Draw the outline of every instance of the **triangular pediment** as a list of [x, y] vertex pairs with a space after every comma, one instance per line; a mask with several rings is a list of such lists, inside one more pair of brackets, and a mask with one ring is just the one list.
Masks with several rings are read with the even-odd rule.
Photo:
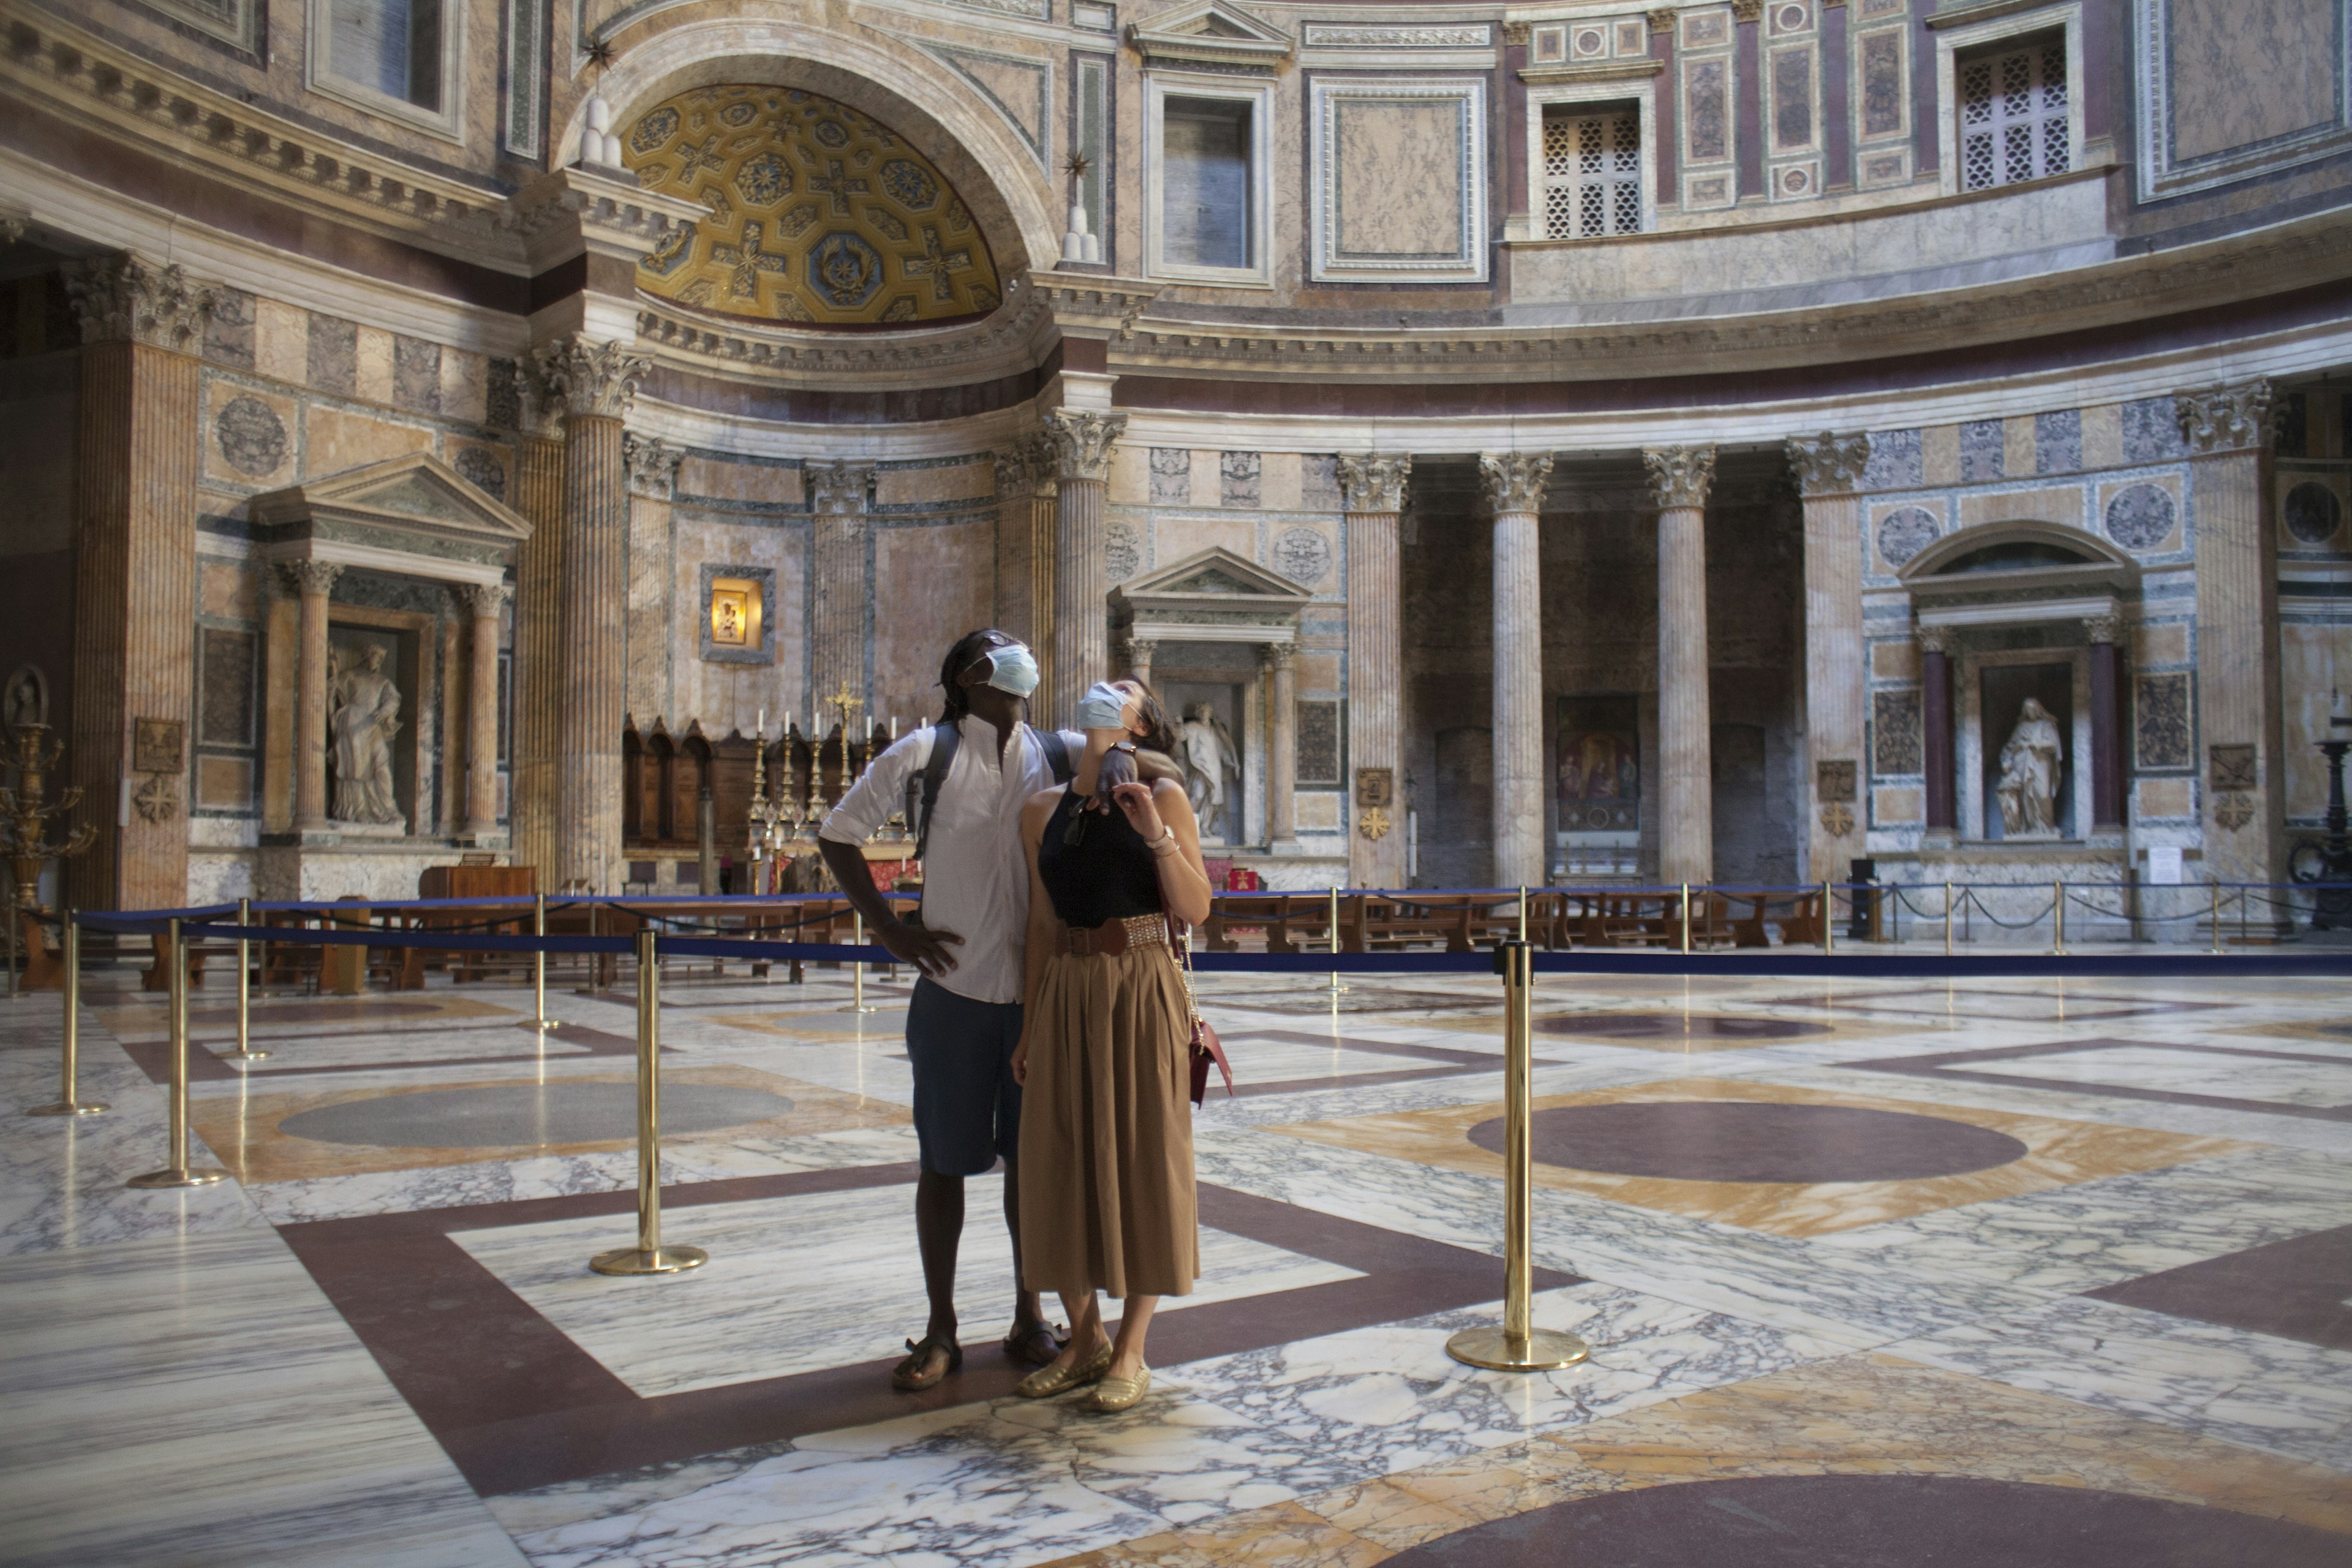
[[510, 548], [529, 538], [532, 531], [527, 520], [435, 456], [421, 451], [343, 470], [253, 498], [249, 510], [254, 521], [267, 529], [331, 521], [391, 528], [400, 531]]
[[1167, 607], [1291, 613], [1313, 597], [1310, 591], [1224, 547], [1215, 546], [1124, 583], [1111, 593], [1112, 603], [1136, 608]]
[[1288, 31], [1223, 0], [1197, 0], [1129, 26], [1129, 38], [1149, 65], [1276, 68], [1291, 56], [1293, 45]]

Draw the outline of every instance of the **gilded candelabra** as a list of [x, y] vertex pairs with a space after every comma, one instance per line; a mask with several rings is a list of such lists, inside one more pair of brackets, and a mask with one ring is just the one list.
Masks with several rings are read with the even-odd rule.
[[49, 958], [39, 921], [47, 913], [38, 901], [38, 881], [41, 866], [47, 858], [74, 857], [84, 853], [95, 839], [95, 828], [87, 824], [71, 829], [61, 843], [48, 841], [50, 823], [77, 806], [83, 793], [78, 785], [65, 788], [52, 804], [47, 799], [46, 780], [62, 756], [63, 743], [49, 740], [47, 724], [22, 721], [11, 727], [16, 753], [9, 763], [16, 777], [13, 787], [0, 787], [0, 829], [11, 864], [9, 940], [13, 950], [20, 931], [29, 945], [25, 984], [28, 989], [47, 989], [58, 983], [58, 970]]
[[[778, 823], [785, 816], [785, 807], [782, 798], [772, 802], [766, 795], [764, 758], [765, 754], [764, 731], [755, 737], [754, 770], [751, 797], [747, 811], [749, 825], [747, 853], [753, 868], [755, 880], [764, 881], [756, 868], [764, 863], [772, 863]], [[763, 895], [771, 889], [761, 884], [750, 890]]]

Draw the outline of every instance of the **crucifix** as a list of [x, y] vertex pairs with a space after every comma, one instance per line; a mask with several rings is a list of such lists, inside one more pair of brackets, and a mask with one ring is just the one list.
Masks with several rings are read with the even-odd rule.
[[971, 251], [967, 248], [950, 252], [944, 250], [937, 227], [927, 226], [923, 230], [926, 250], [924, 258], [902, 260], [902, 271], [909, 279], [926, 277], [931, 278], [933, 298], [945, 302], [953, 299], [952, 275], [970, 270], [972, 265]]
[[830, 195], [833, 214], [846, 216], [851, 213], [850, 195], [869, 194], [871, 183], [863, 176], [846, 176], [842, 160], [829, 160], [827, 174], [811, 178], [807, 183], [810, 192]]
[[732, 268], [728, 289], [731, 296], [748, 299], [757, 297], [761, 271], [782, 276], [789, 270], [785, 257], [762, 250], [763, 232], [762, 224], [754, 221], [744, 224], [741, 247], [715, 245], [710, 253], [714, 260]]

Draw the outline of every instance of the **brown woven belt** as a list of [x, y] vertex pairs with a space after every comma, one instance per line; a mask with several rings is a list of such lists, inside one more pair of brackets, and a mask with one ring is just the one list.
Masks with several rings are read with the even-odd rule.
[[1076, 956], [1116, 956], [1133, 949], [1165, 943], [1168, 931], [1163, 917], [1156, 914], [1118, 919], [1090, 928], [1059, 926], [1055, 945], [1056, 953]]

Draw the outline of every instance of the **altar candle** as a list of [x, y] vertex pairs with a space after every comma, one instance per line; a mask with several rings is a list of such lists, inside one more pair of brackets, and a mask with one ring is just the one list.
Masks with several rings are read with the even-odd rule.
[[758, 711], [757, 728], [756, 734], [760, 740], [764, 741], [764, 709], [762, 706]]

